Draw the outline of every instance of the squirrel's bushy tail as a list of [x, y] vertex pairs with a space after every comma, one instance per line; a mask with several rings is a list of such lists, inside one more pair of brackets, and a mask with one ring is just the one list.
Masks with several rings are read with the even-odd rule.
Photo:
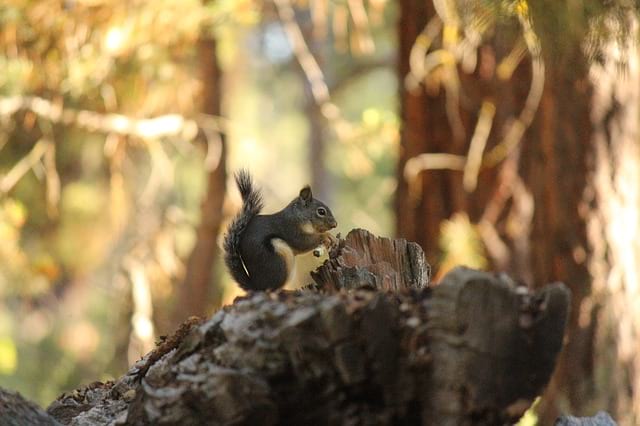
[[263, 202], [260, 192], [254, 187], [251, 176], [247, 170], [241, 170], [236, 173], [235, 178], [238, 187], [243, 201], [242, 209], [238, 215], [234, 218], [227, 230], [224, 240], [223, 246], [225, 254], [224, 259], [227, 267], [232, 276], [242, 288], [246, 289], [250, 288], [250, 278], [245, 269], [240, 253], [240, 240], [242, 235], [250, 220], [260, 212], [263, 206]]

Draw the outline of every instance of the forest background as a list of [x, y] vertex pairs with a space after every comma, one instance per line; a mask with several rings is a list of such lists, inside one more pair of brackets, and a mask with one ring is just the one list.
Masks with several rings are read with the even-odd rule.
[[[536, 408], [542, 425], [560, 413], [589, 414], [608, 409], [623, 425], [640, 423], [640, 145], [638, 130], [640, 91], [637, 9], [632, 1], [364, 0], [185, 1], [11, 0], [0, 5], [0, 386], [16, 390], [46, 406], [60, 393], [86, 383], [116, 377], [189, 315], [208, 315], [240, 294], [220, 264], [219, 244], [224, 226], [240, 205], [231, 171], [247, 166], [264, 191], [268, 211], [280, 208], [306, 183], [331, 207], [344, 234], [355, 226], [420, 242], [434, 270], [436, 281], [455, 264], [506, 272], [532, 288], [560, 279], [574, 292], [566, 344], [550, 387]], [[298, 281], [318, 262], [307, 256]]]

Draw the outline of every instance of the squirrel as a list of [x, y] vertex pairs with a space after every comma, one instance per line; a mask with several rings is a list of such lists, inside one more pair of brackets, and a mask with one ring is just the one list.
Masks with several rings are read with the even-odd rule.
[[242, 209], [232, 221], [224, 238], [223, 246], [225, 263], [231, 275], [245, 291], [255, 291], [274, 290], [282, 287], [293, 274], [296, 255], [311, 251], [323, 244], [328, 247], [335, 239], [328, 231], [336, 227], [337, 223], [329, 207], [313, 197], [311, 189], [308, 185], [301, 189], [298, 197], [294, 198], [285, 208], [276, 213], [268, 215], [259, 214], [263, 207], [262, 194], [255, 186], [248, 171], [241, 170], [234, 176], [243, 201]]

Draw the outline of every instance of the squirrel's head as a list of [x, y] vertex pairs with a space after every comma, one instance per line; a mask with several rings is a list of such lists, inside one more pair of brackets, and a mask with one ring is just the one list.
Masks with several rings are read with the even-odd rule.
[[307, 185], [300, 190], [299, 196], [294, 199], [289, 206], [292, 209], [303, 224], [303, 232], [311, 234], [318, 233], [324, 233], [336, 227], [337, 223], [329, 207], [322, 202], [314, 198], [312, 194], [311, 188]]

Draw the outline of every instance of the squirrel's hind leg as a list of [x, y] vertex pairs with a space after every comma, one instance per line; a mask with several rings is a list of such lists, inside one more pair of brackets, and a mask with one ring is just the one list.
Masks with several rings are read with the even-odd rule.
[[290, 246], [283, 240], [279, 238], [272, 238], [260, 243], [250, 243], [245, 241], [242, 254], [245, 265], [249, 273], [251, 283], [245, 290], [261, 291], [268, 290], [275, 290], [283, 287], [291, 275], [294, 265], [294, 253]]

